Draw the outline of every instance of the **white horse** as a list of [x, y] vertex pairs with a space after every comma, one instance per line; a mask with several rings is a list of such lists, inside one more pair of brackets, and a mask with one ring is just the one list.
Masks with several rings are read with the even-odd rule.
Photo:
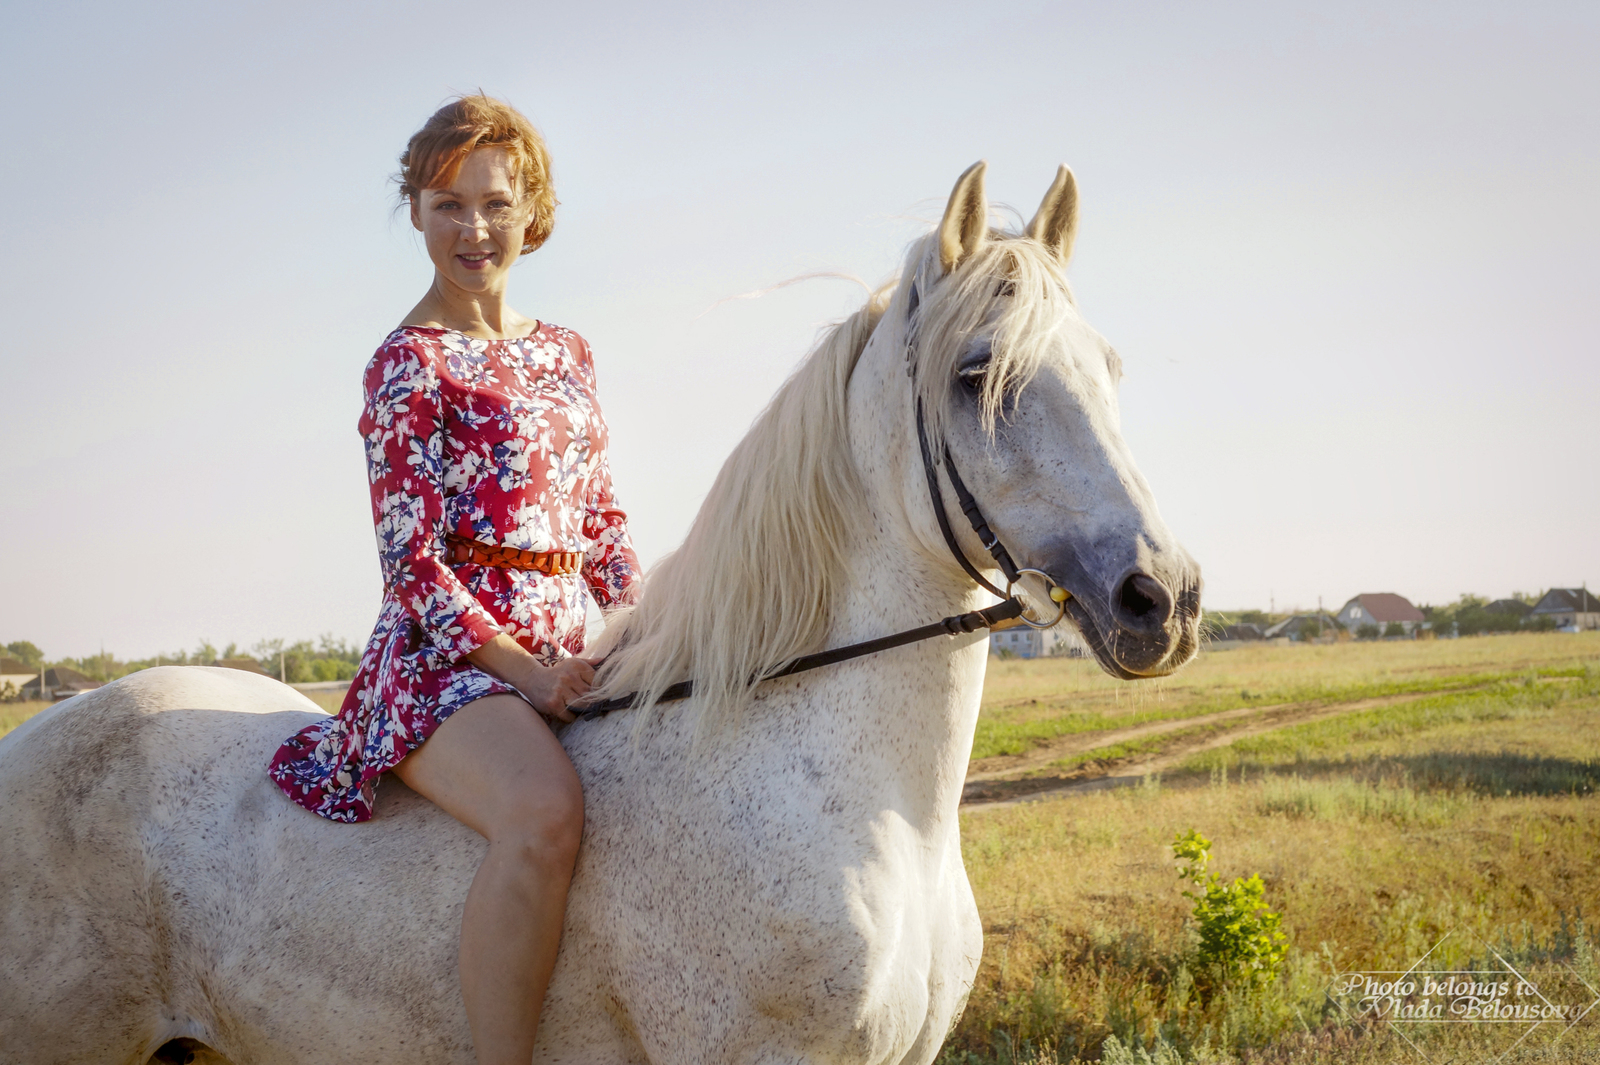
[[[1076, 224], [1076, 185], [1064, 167], [1024, 235], [990, 231], [980, 163], [958, 182], [939, 230], [912, 247], [902, 279], [833, 331], [783, 388], [726, 464], [682, 548], [657, 568], [637, 609], [611, 626], [605, 693], [651, 691], [692, 676], [695, 697], [571, 725], [563, 734], [588, 798], [585, 837], [536, 1055], [537, 1062], [756, 1065], [760, 1063], [930, 1063], [959, 1014], [981, 957], [981, 927], [959, 853], [958, 809], [986, 663], [983, 633], [947, 636], [779, 680], [750, 682], [798, 655], [904, 629], [989, 603], [950, 554], [936, 522], [915, 429], [919, 397], [937, 457], [945, 446], [1011, 555], [1071, 593], [1069, 614], [1106, 670], [1124, 678], [1163, 675], [1193, 655], [1199, 612], [1199, 571], [1169, 533], [1118, 431], [1118, 356], [1080, 317], [1063, 276]], [[270, 753], [318, 711], [300, 695], [267, 679], [226, 670], [166, 668], [142, 672], [40, 714], [0, 742], [0, 1062], [142, 1065], [152, 1057], [255, 1064], [468, 1063], [473, 1057], [455, 967], [463, 898], [486, 843], [393, 779], [382, 786], [371, 823], [331, 824], [290, 803], [264, 775]], [[996, 580], [983, 546], [950, 504], [960, 548]], [[1037, 582], [1029, 600], [1054, 614]]]

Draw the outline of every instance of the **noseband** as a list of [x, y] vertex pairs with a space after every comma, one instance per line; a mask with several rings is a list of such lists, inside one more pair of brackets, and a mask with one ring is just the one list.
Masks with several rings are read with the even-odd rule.
[[[978, 584], [1004, 601], [988, 608], [943, 618], [938, 622], [886, 636], [804, 656], [756, 679], [764, 681], [793, 675], [943, 635], [957, 635], [994, 627], [1015, 619], [1037, 630], [1051, 627], [1065, 617], [1068, 594], [1041, 570], [1018, 566], [988, 524], [975, 498], [961, 479], [947, 445], [943, 449], [944, 466], [960, 507], [985, 549], [989, 551], [1008, 582], [1004, 591], [985, 578], [972, 564], [959, 545], [950, 526], [926, 431], [921, 397], [917, 397], [915, 412], [920, 452], [934, 513], [946, 544], [959, 565]], [[1024, 604], [1011, 592], [1023, 575], [1039, 576], [1051, 585], [1051, 598], [1060, 606], [1058, 616], [1046, 623], [1026, 616]], [[571, 707], [580, 719], [593, 719], [632, 706], [639, 693], [635, 692], [594, 703], [576, 703]], [[693, 682], [685, 680], [668, 686], [659, 697], [660, 702], [681, 700], [693, 694]], [[913, 280], [908, 302], [907, 327], [919, 304], [919, 291]], [[907, 356], [914, 355], [908, 334]]]

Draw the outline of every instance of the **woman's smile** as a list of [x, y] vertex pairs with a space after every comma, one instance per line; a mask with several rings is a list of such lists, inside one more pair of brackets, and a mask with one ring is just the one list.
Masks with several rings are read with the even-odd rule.
[[529, 208], [520, 193], [517, 164], [504, 147], [492, 146], [470, 151], [447, 187], [424, 188], [412, 202], [412, 222], [421, 233], [437, 271], [437, 283], [471, 304], [490, 292], [502, 299], [510, 268], [521, 254]]

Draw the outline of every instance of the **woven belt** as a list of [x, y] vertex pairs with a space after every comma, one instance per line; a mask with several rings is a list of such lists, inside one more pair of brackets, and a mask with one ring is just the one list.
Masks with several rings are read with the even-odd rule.
[[550, 575], [569, 575], [579, 572], [584, 557], [582, 553], [570, 551], [533, 552], [500, 545], [487, 544], [451, 533], [445, 536], [444, 560], [452, 565], [474, 564], [497, 568], [536, 571]]

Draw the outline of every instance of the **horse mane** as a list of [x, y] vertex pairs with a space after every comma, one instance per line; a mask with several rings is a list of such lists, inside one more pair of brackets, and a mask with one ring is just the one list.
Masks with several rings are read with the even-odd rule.
[[879, 287], [859, 310], [828, 330], [775, 395], [725, 462], [681, 545], [651, 568], [638, 604], [611, 612], [595, 650], [607, 658], [591, 698], [610, 699], [636, 692], [634, 707], [654, 709], [667, 686], [692, 678], [701, 735], [741, 718], [753, 695], [755, 679], [803, 655], [823, 649], [847, 569], [853, 525], [869, 509], [849, 445], [847, 392], [854, 365], [889, 308], [904, 316], [912, 283], [920, 296], [911, 324], [917, 352], [912, 368], [933, 440], [940, 438], [956, 366], [974, 335], [993, 324], [993, 360], [979, 397], [983, 425], [993, 433], [1007, 393], [1025, 386], [1041, 362], [1047, 336], [1070, 299], [1056, 257], [1034, 241], [998, 233], [950, 276], [939, 278], [935, 236], [916, 242], [901, 280]]

